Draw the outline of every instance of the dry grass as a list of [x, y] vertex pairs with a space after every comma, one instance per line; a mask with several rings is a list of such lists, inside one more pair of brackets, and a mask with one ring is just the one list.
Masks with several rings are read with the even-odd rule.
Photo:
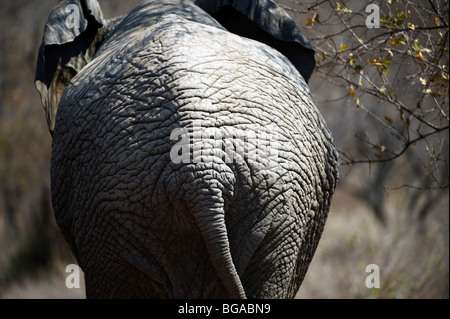
[[[448, 210], [448, 198], [444, 200], [442, 210], [433, 212], [422, 224], [408, 218], [408, 212], [403, 211], [398, 199], [391, 196], [389, 200], [388, 219], [387, 226], [382, 226], [372, 215], [364, 203], [343, 193], [338, 191], [323, 235], [315, 256], [297, 297], [299, 298], [449, 298], [449, 260], [448, 241], [449, 237]], [[364, 271], [369, 264], [377, 264], [380, 270], [380, 288], [368, 289], [365, 284], [366, 277], [370, 274]]]
[[54, 266], [53, 270], [49, 272], [40, 272], [33, 276], [29, 276], [19, 281], [14, 282], [9, 288], [0, 295], [1, 298], [8, 299], [82, 299], [86, 298], [83, 277], [82, 278], [80, 288], [74, 288], [70, 289], [66, 287], [65, 283], [68, 273], [64, 272], [66, 265], [63, 261], [58, 261]]

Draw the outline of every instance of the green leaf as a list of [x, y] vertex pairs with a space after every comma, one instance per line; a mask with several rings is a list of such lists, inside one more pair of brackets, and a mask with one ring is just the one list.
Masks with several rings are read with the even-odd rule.
[[394, 38], [392, 39], [391, 40], [391, 44], [394, 45], [404, 45], [406, 42], [404, 38]]
[[395, 20], [393, 16], [387, 14], [383, 16], [382, 15], [380, 22], [381, 24], [389, 27], [393, 27], [394, 26], [394, 22]]
[[439, 17], [435, 17], [434, 20], [434, 25], [438, 27], [439, 26], [439, 22], [440, 18]]
[[388, 64], [392, 61], [389, 59], [384, 59], [383, 61], [383, 65], [381, 66], [382, 70], [382, 72], [385, 76], [387, 74], [388, 70]]
[[387, 93], [387, 89], [384, 87], [379, 90], [381, 92], [379, 93], [386, 94]]
[[373, 60], [367, 59], [367, 61], [366, 62], [372, 65], [378, 66], [382, 66], [383, 64], [380, 60], [379, 58], [374, 58]]
[[317, 23], [321, 23], [319, 19], [319, 14], [317, 13], [313, 13], [313, 14], [311, 19], [305, 18], [306, 23], [307, 21], [307, 26], [312, 26], [316, 24]]
[[355, 95], [355, 91], [356, 91], [354, 86], [352, 85], [351, 84], [349, 88], [351, 97], [354, 97]]
[[419, 40], [415, 39], [417, 40], [414, 40], [414, 43], [413, 43], [411, 48], [416, 52], [420, 50], [420, 44]]
[[381, 151], [381, 150], [380, 146], [377, 145], [373, 145], [372, 148], [373, 149], [380, 151]]
[[339, 13], [352, 13], [352, 10], [347, 7], [348, 6], [342, 5], [338, 2], [336, 0], [336, 12]]
[[347, 49], [348, 48], [346, 44], [342, 44], [338, 53], [340, 54], [344, 53]]
[[404, 22], [405, 18], [405, 15], [402, 11], [398, 18], [394, 20], [394, 24], [397, 26], [401, 26]]
[[319, 19], [319, 15], [318, 13], [314, 13], [313, 16], [313, 21], [320, 24], [321, 23]]

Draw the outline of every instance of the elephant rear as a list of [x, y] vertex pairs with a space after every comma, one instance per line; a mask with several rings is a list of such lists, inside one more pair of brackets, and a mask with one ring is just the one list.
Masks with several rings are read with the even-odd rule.
[[298, 290], [321, 236], [338, 175], [337, 156], [331, 135], [313, 102], [306, 83], [299, 71], [284, 55], [264, 44], [232, 34], [213, 23], [196, 22], [176, 14], [163, 14], [144, 27], [134, 24], [141, 19], [150, 19], [145, 2], [114, 28], [90, 62], [71, 79], [62, 96], [56, 116], [52, 157], [52, 198], [57, 222], [86, 274], [87, 297], [212, 298], [292, 298]]

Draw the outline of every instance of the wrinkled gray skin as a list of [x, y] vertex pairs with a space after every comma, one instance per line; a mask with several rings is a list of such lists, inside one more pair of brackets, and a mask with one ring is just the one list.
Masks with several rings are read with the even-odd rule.
[[[51, 170], [52, 200], [57, 222], [85, 274], [87, 298], [293, 298], [298, 290], [315, 251], [324, 226], [338, 175], [337, 156], [330, 133], [313, 103], [306, 82], [314, 67], [313, 51], [289, 16], [270, 0], [218, 1], [196, 1], [197, 5], [187, 0], [145, 1], [127, 15], [106, 21], [96, 1], [65, 0], [59, 3], [48, 19], [38, 59], [36, 86], [40, 92], [53, 138]], [[278, 157], [246, 156], [231, 163], [226, 162], [223, 149], [211, 147], [191, 155], [189, 163], [171, 161], [170, 150], [179, 141], [169, 139], [173, 129], [187, 128], [191, 139], [194, 120], [204, 128], [217, 128], [232, 132], [254, 133], [261, 140], [277, 139]], [[68, 28], [65, 22], [70, 12], [64, 11], [68, 4], [77, 4], [81, 9], [80, 29]], [[248, 23], [240, 33], [238, 26]], [[265, 40], [278, 50], [260, 42]], [[259, 41], [238, 36], [231, 31]]]

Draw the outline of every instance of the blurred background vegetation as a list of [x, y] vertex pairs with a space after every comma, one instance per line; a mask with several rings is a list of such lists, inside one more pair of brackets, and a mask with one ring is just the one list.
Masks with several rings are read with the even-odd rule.
[[[448, 78], [449, 56], [448, 1], [372, 1], [380, 7], [380, 29], [368, 29], [365, 25], [367, 1], [307, 1], [279, 0], [279, 4], [292, 16], [316, 50], [317, 69], [310, 81], [311, 94], [330, 127], [341, 155], [341, 176], [324, 233], [316, 254], [297, 298], [449, 298], [449, 272], [448, 127], [449, 123]], [[65, 288], [65, 265], [75, 262], [55, 223], [51, 206], [49, 177], [51, 142], [39, 96], [33, 85], [36, 59], [45, 22], [56, 1], [46, 0], [0, 0], [0, 298], [84, 298], [84, 290]], [[125, 13], [140, 1], [99, 0], [106, 19]], [[365, 285], [367, 264], [377, 264], [380, 269], [380, 289], [368, 289]]]

